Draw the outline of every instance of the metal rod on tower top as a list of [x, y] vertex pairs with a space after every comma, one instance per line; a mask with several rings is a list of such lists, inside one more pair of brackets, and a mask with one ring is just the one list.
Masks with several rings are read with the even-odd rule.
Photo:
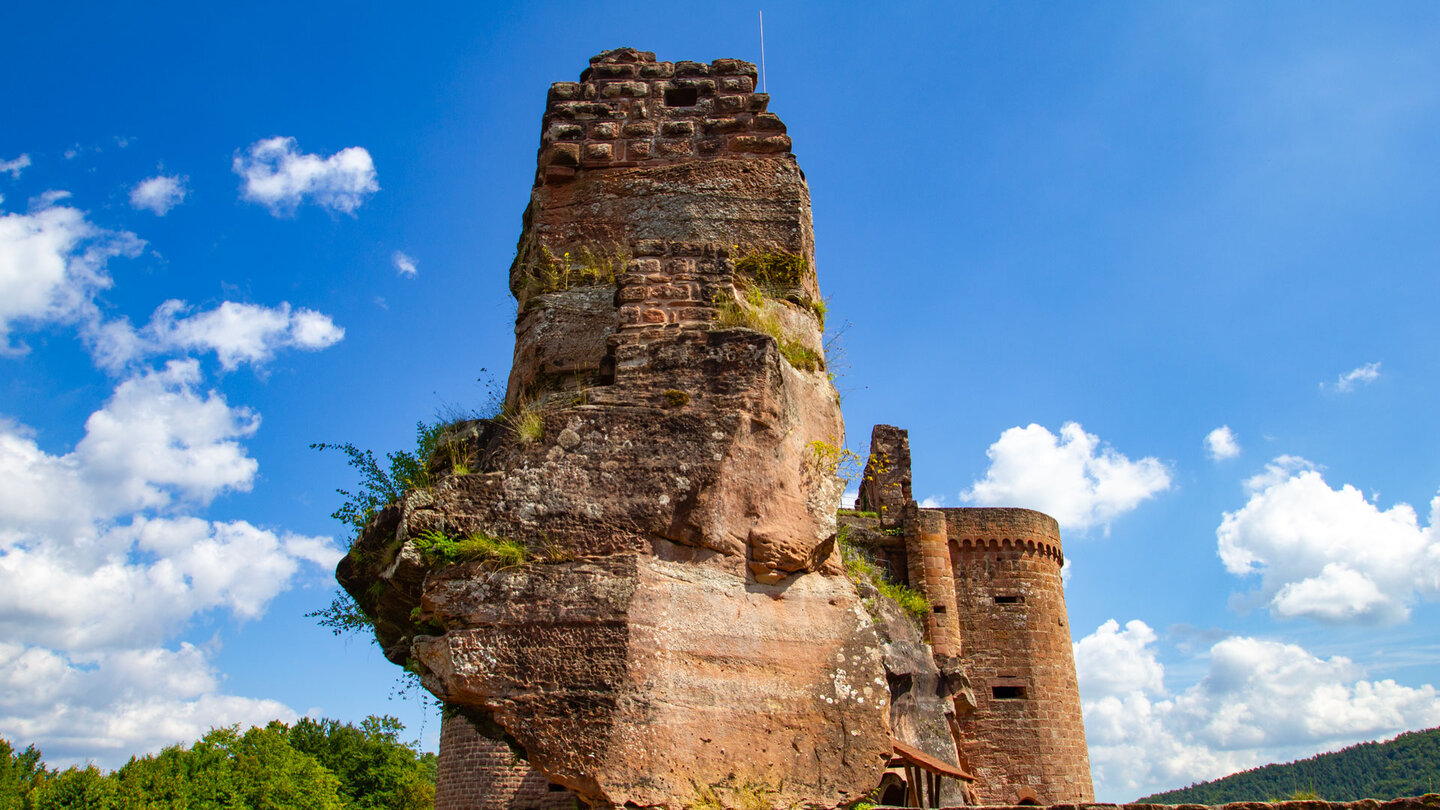
[[763, 23], [763, 10], [759, 11], [760, 33], [761, 61], [761, 92], [766, 92], [765, 73], [765, 57], [764, 46]]

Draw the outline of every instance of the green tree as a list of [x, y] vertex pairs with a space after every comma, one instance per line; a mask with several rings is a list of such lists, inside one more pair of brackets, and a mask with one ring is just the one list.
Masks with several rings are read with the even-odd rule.
[[229, 753], [216, 743], [216, 732], [212, 732], [189, 750], [178, 745], [167, 748], [156, 755], [132, 759], [114, 774], [124, 807], [148, 810], [152, 808], [244, 808], [234, 780], [234, 767]]
[[27, 805], [30, 810], [122, 810], [115, 783], [92, 765], [83, 769], [72, 767], [39, 781], [29, 795]]
[[28, 746], [23, 752], [16, 753], [8, 741], [0, 738], [0, 810], [23, 810], [26, 799], [37, 782], [46, 777], [48, 773], [41, 760], [41, 752], [32, 745]]
[[48, 810], [52, 808], [147, 810], [202, 808], [206, 810], [341, 810], [345, 808], [384, 808], [388, 810], [428, 810], [434, 803], [435, 758], [400, 740], [405, 727], [393, 717], [369, 717], [358, 727], [332, 720], [303, 719], [292, 726], [277, 721], [242, 733], [237, 726], [213, 729], [191, 747], [173, 746], [153, 755], [131, 758], [124, 767], [108, 775], [93, 767], [48, 771], [33, 745], [17, 755], [9, 743], [0, 738], [0, 810]]
[[434, 806], [434, 766], [410, 745], [401, 741], [399, 735], [405, 728], [396, 718], [371, 716], [365, 719], [359, 728], [332, 720], [302, 719], [288, 730], [291, 746], [312, 756], [340, 779], [340, 789], [350, 807], [395, 810], [420, 810]]
[[1440, 774], [1440, 728], [1402, 734], [1390, 741], [1361, 743], [1341, 750], [1285, 764], [1273, 764], [1181, 789], [1157, 794], [1140, 799], [1141, 803], [1175, 804], [1182, 803], [1217, 804], [1246, 801], [1269, 801], [1311, 796], [1331, 801], [1347, 802], [1365, 798], [1386, 799], [1421, 795], [1433, 791]]
[[245, 807], [262, 810], [341, 810], [345, 805], [339, 793], [339, 779], [311, 756], [289, 745], [286, 725], [276, 721], [263, 728], [252, 728], [228, 743], [234, 760], [235, 780]]

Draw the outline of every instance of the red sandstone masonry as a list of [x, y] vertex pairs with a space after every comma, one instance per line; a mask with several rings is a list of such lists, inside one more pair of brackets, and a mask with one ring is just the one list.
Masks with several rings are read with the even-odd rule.
[[754, 64], [736, 59], [718, 59], [708, 64], [693, 62], [656, 62], [655, 53], [622, 48], [596, 56], [577, 82], [556, 82], [550, 88], [544, 120], [536, 185], [569, 181], [576, 169], [653, 165], [730, 156], [789, 154], [792, 144], [782, 120], [766, 111], [770, 96], [754, 92], [758, 72]]
[[982, 804], [1015, 803], [1031, 790], [1042, 805], [1094, 798], [1060, 568], [1063, 562], [1058, 525], [1053, 518], [1029, 509], [945, 509], [955, 584], [958, 615], [965, 644], [964, 662], [977, 698], [977, 711], [960, 721], [962, 749], [978, 778], [976, 788]]
[[921, 590], [930, 602], [931, 611], [925, 615], [926, 637], [936, 655], [948, 658], [960, 656], [962, 651], [962, 636], [957, 616], [956, 593], [944, 514], [935, 510], [916, 510], [912, 508], [907, 512], [906, 537], [907, 561], [911, 586]]
[[434, 810], [573, 810], [576, 806], [576, 794], [564, 789], [556, 790], [542, 774], [514, 755], [505, 743], [481, 736], [466, 718], [457, 715], [443, 718]]

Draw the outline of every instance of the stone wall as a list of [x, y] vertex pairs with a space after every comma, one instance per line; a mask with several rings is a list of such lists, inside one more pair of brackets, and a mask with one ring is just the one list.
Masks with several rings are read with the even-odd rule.
[[[1430, 793], [1423, 796], [1382, 801], [1374, 799], [1365, 799], [1352, 802], [1329, 802], [1321, 800], [1266, 802], [1240, 802], [1212, 805], [1193, 804], [1167, 805], [1150, 804], [1072, 803], [1048, 805], [1053, 810], [1435, 810], [1440, 807], [1440, 794]], [[986, 810], [1034, 810], [1034, 805], [993, 805]]]
[[770, 96], [755, 92], [757, 72], [754, 64], [736, 59], [718, 59], [708, 64], [690, 61], [657, 62], [655, 54], [624, 47], [595, 56], [578, 81], [553, 83], [548, 96], [536, 184], [567, 182], [577, 169], [651, 165], [737, 155], [789, 153], [792, 144], [780, 119], [766, 111]]
[[911, 458], [907, 431], [890, 425], [876, 425], [872, 430], [870, 452], [858, 490], [857, 509], [876, 512], [884, 528], [900, 526], [904, 519], [906, 506], [912, 502], [911, 479]]
[[482, 736], [467, 719], [453, 714], [442, 721], [435, 810], [575, 810], [576, 795], [560, 786], [552, 784], [538, 771], [516, 756], [505, 743]]
[[1058, 526], [1054, 518], [1026, 509], [945, 509], [967, 671], [974, 688], [977, 708], [959, 722], [963, 753], [978, 778], [976, 788], [982, 804], [1008, 804], [1030, 799], [1043, 805], [1094, 798], [1061, 575], [1062, 558]]
[[[387, 657], [418, 672], [426, 689], [511, 742], [542, 775], [593, 806], [683, 806], [700, 790], [767, 790], [779, 806], [834, 806], [861, 798], [878, 783], [891, 753], [887, 680], [876, 632], [833, 546], [842, 484], [818, 449], [844, 444], [839, 400], [823, 366], [822, 320], [808, 189], [777, 118], [764, 112], [766, 97], [753, 93], [754, 67], [740, 61], [656, 63], [653, 55], [621, 48], [594, 57], [579, 81], [553, 87], [543, 125], [539, 166], [509, 274], [518, 305], [515, 354], [503, 417], [451, 424], [429, 462], [430, 486], [414, 489], [367, 526], [336, 575], [374, 622]], [[442, 748], [442, 781], [503, 782], [522, 772], [470, 744]], [[506, 564], [484, 550], [483, 537], [523, 544], [527, 562]]]

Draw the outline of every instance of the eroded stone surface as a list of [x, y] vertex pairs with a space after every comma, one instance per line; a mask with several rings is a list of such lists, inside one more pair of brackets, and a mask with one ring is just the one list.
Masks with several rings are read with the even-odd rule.
[[[415, 651], [428, 672], [425, 684], [448, 702], [488, 710], [530, 755], [532, 765], [586, 797], [624, 797], [643, 806], [684, 804], [698, 785], [718, 784], [735, 777], [779, 788], [785, 803], [804, 801], [818, 791], [855, 798], [862, 792], [839, 780], [882, 761], [889, 753], [888, 741], [863, 732], [889, 704], [870, 619], [844, 578], [810, 575], [784, 585], [759, 585], [716, 567], [635, 554], [539, 567], [529, 566], [483, 576], [460, 565], [433, 579], [426, 592], [425, 609], [442, 622], [469, 628], [415, 640]], [[794, 779], [803, 770], [814, 774], [808, 781]]]
[[[889, 755], [889, 694], [874, 626], [841, 567], [834, 543], [841, 485], [816, 445], [843, 445], [843, 425], [834, 388], [825, 374], [808, 192], [781, 125], [753, 90], [754, 67], [742, 62], [656, 63], [653, 54], [623, 49], [598, 56], [579, 82], [554, 85], [544, 121], [539, 170], [509, 280], [520, 307], [504, 418], [453, 425], [429, 465], [433, 484], [377, 514], [336, 575], [372, 616], [386, 656], [419, 672], [426, 687], [464, 714], [478, 732], [523, 751], [533, 767], [593, 805], [687, 806], [709, 786], [751, 784], [782, 804], [837, 806], [874, 788]], [[475, 533], [523, 542], [530, 556], [523, 565], [425, 558], [421, 536], [460, 538]]]

